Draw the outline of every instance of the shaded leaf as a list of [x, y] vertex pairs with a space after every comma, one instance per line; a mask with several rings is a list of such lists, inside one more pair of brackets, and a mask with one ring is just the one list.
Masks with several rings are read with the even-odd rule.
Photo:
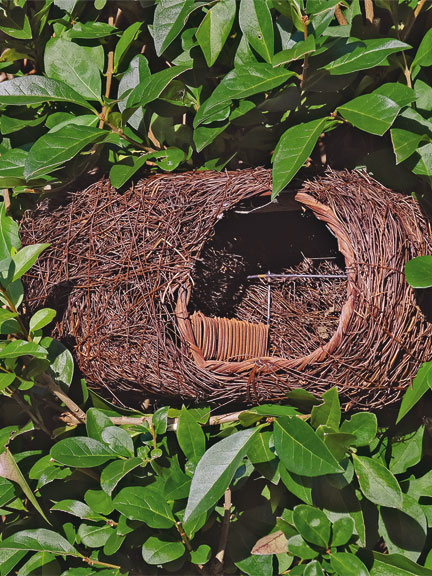
[[142, 458], [131, 458], [127, 460], [117, 460], [108, 464], [101, 473], [101, 487], [107, 494], [111, 495], [120, 480], [131, 471], [143, 463]]
[[[131, 45], [134, 40], [138, 37], [142, 23], [138, 21], [132, 24], [127, 28], [123, 32], [120, 38], [117, 43], [114, 54], [114, 73], [116, 73], [127, 51]], [[136, 55], [129, 65], [132, 65], [132, 61], [141, 56], [145, 59], [144, 55]], [[120, 92], [120, 86], [119, 88], [119, 94]]]
[[38, 257], [42, 252], [51, 245], [47, 243], [42, 244], [35, 244], [26, 246], [21, 249], [14, 255], [12, 259], [14, 264], [14, 275], [12, 281], [18, 280], [20, 278], [31, 268], [36, 261]]
[[232, 27], [236, 13], [236, 0], [221, 0], [210, 9], [202, 21], [196, 33], [196, 37], [209, 67], [213, 66], [219, 55], [227, 39]]
[[315, 428], [321, 425], [326, 425], [335, 430], [339, 429], [341, 414], [340, 404], [338, 392], [336, 387], [333, 387], [322, 395], [322, 404], [312, 407], [311, 418], [311, 425]]
[[415, 68], [415, 66], [432, 66], [432, 28], [426, 31], [423, 37], [411, 66], [411, 70]]
[[173, 561], [183, 556], [185, 552], [185, 548], [182, 542], [168, 539], [167, 537], [161, 538], [155, 536], [151, 536], [146, 540], [142, 546], [142, 554], [144, 561], [148, 564], [152, 565], [165, 564]]
[[415, 153], [418, 147], [420, 142], [426, 138], [426, 135], [418, 134], [399, 128], [391, 128], [391, 137], [397, 165], [413, 155]]
[[362, 493], [373, 503], [391, 508], [400, 508], [402, 505], [402, 493], [399, 485], [396, 479], [393, 475], [386, 467], [376, 460], [366, 457], [353, 455], [353, 461], [355, 470]]
[[344, 433], [353, 435], [356, 439], [354, 443], [355, 446], [367, 446], [375, 438], [377, 431], [377, 418], [375, 414], [366, 412], [358, 412], [360, 413], [353, 414], [350, 419], [343, 422], [340, 429]]
[[180, 447], [188, 460], [196, 464], [197, 464], [205, 452], [206, 444], [204, 432], [201, 427], [195, 419], [183, 405], [179, 416], [177, 428], [177, 439]]
[[114, 499], [113, 503], [115, 508], [130, 520], [137, 520], [145, 523], [152, 528], [170, 528], [176, 523], [172, 512], [164, 497], [154, 488], [150, 486], [145, 487], [127, 487], [122, 489]]
[[56, 310], [49, 308], [45, 308], [40, 310], [39, 310], [32, 316], [30, 320], [29, 325], [30, 332], [34, 332], [44, 327], [50, 323], [54, 319], [56, 315]]
[[153, 33], [154, 43], [157, 55], [160, 56], [180, 33], [185, 25], [188, 18], [191, 13], [206, 3], [202, 2], [196, 2], [193, 0], [161, 0], [157, 5], [154, 15], [153, 24]]
[[335, 571], [338, 576], [369, 576], [369, 572], [361, 560], [353, 554], [346, 552], [333, 552], [330, 559], [331, 566]]
[[139, 106], [145, 106], [159, 97], [163, 91], [173, 79], [190, 69], [190, 66], [186, 65], [178, 65], [163, 70], [143, 79], [131, 92], [127, 100], [127, 108], [135, 108]]
[[242, 31], [249, 43], [264, 60], [270, 64], [272, 61], [274, 50], [274, 35], [273, 22], [267, 1], [265, 0], [240, 0], [239, 15], [239, 24]]
[[396, 422], [396, 424], [415, 406], [428, 389], [432, 387], [432, 362], [425, 362], [420, 367], [412, 383], [412, 385], [408, 387], [403, 396]]
[[11, 187], [20, 185], [24, 183], [24, 168], [28, 152], [18, 148], [14, 148], [1, 154], [0, 159], [0, 186], [5, 187]]
[[295, 526], [305, 541], [324, 548], [327, 548], [330, 540], [331, 528], [330, 522], [324, 513], [317, 508], [303, 504], [295, 507], [293, 513], [293, 519]]

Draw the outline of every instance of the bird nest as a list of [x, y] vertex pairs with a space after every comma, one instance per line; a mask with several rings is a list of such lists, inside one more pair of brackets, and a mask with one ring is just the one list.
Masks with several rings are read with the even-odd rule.
[[[230, 246], [214, 245], [220, 219], [250, 198], [268, 196], [271, 189], [271, 172], [259, 169], [223, 173], [201, 172], [154, 176], [141, 180], [124, 193], [116, 192], [104, 178], [82, 191], [71, 193], [62, 205], [45, 202], [22, 220], [22, 235], [25, 243], [47, 242], [51, 243], [26, 278], [28, 308], [50, 306], [59, 311], [51, 334], [69, 345], [88, 384], [113, 401], [132, 405], [138, 391], [144, 397], [200, 401], [235, 402], [279, 401], [296, 387], [318, 394], [336, 385], [346, 407], [375, 408], [396, 401], [409, 384], [421, 363], [431, 358], [432, 332], [414, 292], [404, 281], [404, 263], [411, 258], [432, 252], [430, 228], [414, 199], [396, 194], [361, 172], [329, 172], [323, 177], [307, 183], [294, 195], [299, 207], [327, 225], [338, 242], [330, 259], [313, 260], [307, 257], [278, 268], [279, 276], [266, 274], [265, 262], [258, 263], [254, 274]], [[228, 311], [201, 305], [219, 292], [233, 305]], [[214, 275], [230, 276], [230, 286], [210, 282], [202, 269], [207, 260]]]

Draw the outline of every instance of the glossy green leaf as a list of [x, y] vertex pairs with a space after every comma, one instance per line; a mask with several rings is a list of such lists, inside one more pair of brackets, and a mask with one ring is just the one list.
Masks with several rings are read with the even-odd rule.
[[408, 284], [414, 288], [428, 288], [432, 286], [432, 255], [427, 255], [423, 256], [420, 256], [406, 262], [405, 267], [405, 274]]
[[49, 530], [40, 528], [34, 529], [24, 530], [17, 532], [0, 542], [0, 549], [9, 550], [44, 551], [60, 555], [68, 555], [78, 557], [82, 556], [66, 539], [56, 532]]
[[211, 555], [212, 551], [209, 545], [203, 544], [198, 546], [195, 550], [190, 551], [191, 564], [204, 565], [211, 559]]
[[288, 552], [294, 556], [298, 556], [300, 558], [304, 560], [312, 559], [316, 558], [319, 554], [319, 552], [307, 544], [299, 533], [293, 536], [288, 539]]
[[429, 28], [424, 35], [416, 53], [416, 54], [411, 66], [411, 69], [413, 69], [417, 66], [427, 67], [432, 65], [432, 29]]
[[273, 157], [273, 189], [272, 198], [278, 195], [289, 183], [311, 154], [317, 142], [320, 135], [325, 129], [328, 122], [327, 118], [323, 118], [305, 123], [301, 123], [293, 126], [284, 132], [277, 145]]
[[369, 572], [366, 567], [360, 559], [352, 553], [344, 552], [333, 552], [330, 559], [331, 566], [335, 571], [338, 576], [369, 576]]
[[294, 75], [294, 72], [280, 68], [274, 69], [266, 63], [257, 63], [246, 68], [235, 68], [226, 74], [207, 100], [202, 104], [197, 113], [194, 120], [194, 126], [195, 128], [209, 120], [213, 121], [215, 113], [226, 107], [233, 100], [240, 100], [259, 93], [266, 92], [283, 84], [286, 80]]
[[334, 473], [342, 472], [342, 469], [326, 446], [307, 423], [296, 417], [291, 418], [281, 417], [275, 422], [274, 429], [274, 439], [276, 452], [287, 470], [296, 474], [311, 477]]
[[98, 521], [104, 519], [102, 516], [92, 511], [90, 507], [86, 504], [82, 502], [75, 500], [70, 500], [66, 499], [58, 502], [53, 506], [51, 508], [52, 511], [59, 511], [67, 513], [77, 517], [84, 520]]
[[403, 494], [403, 509], [399, 510], [383, 507], [381, 507], [380, 512], [379, 532], [383, 537], [388, 549], [389, 553], [400, 553], [414, 561], [417, 561], [426, 543], [427, 523], [425, 515], [421, 507], [414, 498], [406, 494]]
[[15, 488], [12, 482], [4, 477], [0, 475], [0, 506], [2, 509], [5, 505], [16, 497]]
[[197, 464], [205, 452], [206, 444], [204, 432], [198, 423], [185, 407], [182, 407], [178, 420], [177, 431], [177, 439], [180, 447], [187, 459], [196, 464]]
[[393, 438], [391, 445], [391, 459], [389, 465], [390, 471], [394, 474], [402, 474], [409, 468], [419, 463], [422, 457], [423, 439], [425, 427], [420, 425], [415, 432], [406, 435], [401, 438]]
[[397, 423], [416, 405], [429, 388], [432, 388], [432, 361], [423, 363], [419, 369], [413, 381], [411, 386], [408, 387], [403, 397], [396, 422]]
[[195, 3], [195, 0], [161, 0], [156, 7], [153, 22], [153, 33], [154, 43], [157, 55], [160, 56], [180, 33], [185, 25], [188, 18], [192, 12], [204, 4], [201, 2]]
[[193, 135], [193, 139], [195, 146], [197, 152], [201, 152], [205, 148], [211, 144], [220, 134], [224, 132], [229, 125], [229, 121], [225, 122], [219, 122], [205, 125], [203, 124], [195, 128]]
[[11, 105], [21, 105], [38, 104], [46, 102], [67, 102], [82, 106], [94, 111], [93, 106], [88, 103], [80, 94], [63, 82], [36, 75], [18, 77], [0, 84], [0, 104]]
[[[123, 75], [119, 83], [118, 90], [118, 109], [123, 113], [126, 107], [127, 99], [131, 91], [145, 81], [151, 74], [147, 59], [141, 54], [137, 54], [131, 61], [127, 70]], [[127, 123], [134, 128], [138, 130], [143, 118], [143, 110], [139, 107], [134, 113], [127, 118]]]
[[352, 536], [354, 532], [354, 520], [349, 517], [341, 517], [334, 521], [332, 525], [332, 532], [331, 545], [334, 549], [334, 547], [343, 546], [348, 543]]
[[236, 0], [222, 0], [212, 6], [202, 21], [196, 33], [196, 37], [209, 67], [213, 66], [217, 59], [227, 39], [232, 27], [236, 13]]
[[334, 57], [330, 63], [322, 67], [333, 75], [347, 74], [358, 71], [373, 68], [384, 63], [386, 59], [390, 54], [409, 49], [410, 45], [392, 38], [381, 38], [358, 40], [354, 38], [350, 38], [348, 42], [344, 44], [340, 43], [339, 47], [335, 50]]
[[103, 442], [105, 442], [110, 448], [115, 453], [125, 457], [129, 457], [134, 455], [134, 446], [133, 441], [127, 431], [119, 427], [115, 426], [110, 426], [103, 429], [101, 434]]
[[[114, 53], [114, 73], [116, 73], [122, 61], [131, 45], [138, 36], [142, 25], [142, 23], [138, 21], [133, 23], [129, 27], [125, 29], [117, 43]], [[137, 56], [133, 57], [137, 59]]]
[[92, 438], [84, 437], [71, 437], [57, 442], [52, 448], [50, 453], [52, 458], [58, 462], [65, 465], [80, 468], [88, 468], [95, 467], [115, 458], [116, 456], [106, 445]]
[[307, 54], [314, 52], [316, 48], [314, 36], [308, 36], [307, 40], [302, 40], [298, 42], [288, 49], [283, 50], [274, 55], [272, 60], [272, 64], [274, 67], [282, 65], [299, 59], [303, 57]]
[[59, 341], [51, 339], [51, 340], [47, 345], [45, 342], [45, 338], [40, 343], [48, 349], [48, 359], [50, 363], [49, 372], [50, 375], [53, 380], [64, 389], [68, 389], [72, 382], [74, 371], [74, 361], [71, 352]]
[[293, 515], [293, 519], [295, 526], [306, 542], [325, 548], [327, 548], [330, 540], [331, 526], [330, 522], [324, 513], [317, 508], [307, 505], [299, 505], [294, 508]]
[[319, 561], [315, 560], [312, 561], [307, 563], [304, 570], [303, 576], [324, 576], [324, 573]]
[[415, 174], [428, 177], [428, 179], [432, 179], [432, 143], [428, 143], [421, 146], [417, 149], [417, 160], [416, 164], [412, 168], [412, 170]]
[[373, 564], [370, 569], [370, 576], [432, 576], [432, 571], [422, 566], [399, 554], [384, 554], [373, 551]]
[[127, 100], [127, 108], [135, 108], [140, 106], [144, 107], [151, 102], [158, 98], [173, 79], [176, 78], [191, 68], [187, 65], [178, 65], [163, 70], [143, 79], [131, 92]]
[[271, 576], [274, 574], [273, 569], [273, 555], [259, 555], [251, 554], [251, 555], [239, 561], [235, 562], [235, 565], [242, 571], [240, 572], [249, 576]]
[[417, 149], [421, 141], [425, 139], [427, 135], [418, 134], [399, 128], [391, 128], [391, 137], [397, 165], [413, 155]]
[[98, 525], [82, 523], [78, 529], [78, 535], [85, 546], [89, 548], [96, 548], [103, 547], [109, 538], [114, 532], [112, 527], [106, 524]]
[[92, 127], [69, 124], [55, 132], [49, 132], [38, 139], [31, 148], [27, 158], [24, 173], [27, 179], [46, 174], [60, 167], [73, 158], [87, 146], [108, 137], [109, 133]]
[[380, 94], [370, 93], [372, 94], [362, 95], [346, 103], [338, 108], [338, 112], [349, 122], [354, 126], [366, 132], [382, 136], [392, 125], [401, 107], [395, 102], [387, 97]]
[[99, 38], [103, 38], [111, 35], [116, 32], [116, 28], [104, 22], [89, 21], [84, 23], [82, 22], [75, 22], [72, 28], [67, 31], [67, 37], [70, 38], [86, 39], [89, 40]]
[[374, 90], [373, 94], [379, 94], [383, 95], [387, 97], [395, 102], [402, 108], [408, 105], [416, 100], [416, 94], [414, 90], [403, 84], [395, 82], [389, 83], [384, 83]]
[[9, 358], [16, 358], [27, 355], [32, 356], [36, 358], [46, 358], [47, 352], [44, 348], [32, 342], [28, 342], [23, 340], [15, 340], [8, 343], [5, 347], [0, 350], [0, 358], [6, 359]]
[[21, 245], [18, 229], [18, 224], [11, 217], [6, 214], [5, 205], [3, 201], [0, 205], [0, 260], [10, 259], [12, 249], [20, 250], [19, 249]]
[[128, 474], [131, 471], [143, 463], [142, 458], [131, 458], [127, 460], [117, 460], [108, 464], [101, 473], [101, 487], [107, 494], [111, 495], [113, 491], [122, 478]]
[[355, 445], [355, 436], [353, 435], [340, 432], [335, 432], [330, 428], [326, 426], [320, 426], [316, 432], [322, 436], [323, 441], [338, 462], [344, 459], [350, 447]]
[[378, 461], [367, 457], [361, 456], [353, 455], [353, 461], [355, 470], [362, 493], [373, 503], [391, 508], [400, 508], [403, 502], [401, 489], [396, 479], [390, 471], [382, 464]]
[[28, 40], [32, 39], [32, 32], [29, 19], [25, 11], [13, 6], [11, 6], [1, 14], [0, 21], [0, 31], [13, 38], [20, 40]]
[[170, 172], [174, 170], [182, 163], [185, 158], [185, 153], [181, 149], [174, 147], [169, 147], [160, 152], [155, 159], [155, 162], [158, 167], [165, 171]]
[[311, 477], [301, 476], [289, 471], [281, 463], [279, 467], [282, 482], [289, 491], [302, 501], [311, 505], [313, 504], [312, 495], [312, 481]]
[[68, 41], [61, 38], [56, 38], [50, 40], [47, 44], [44, 53], [44, 64], [46, 73], [50, 78], [64, 82], [87, 100], [92, 100], [101, 101], [101, 95], [102, 85], [100, 71], [95, 61], [89, 58], [85, 48], [73, 42]]
[[90, 408], [86, 414], [86, 427], [88, 436], [103, 443], [102, 437], [102, 433], [105, 428], [112, 426], [112, 422], [110, 418], [103, 412], [95, 408]]
[[151, 486], [145, 487], [127, 487], [122, 489], [114, 499], [114, 506], [120, 513], [124, 515], [130, 520], [137, 520], [145, 523], [151, 528], [170, 528], [176, 523], [170, 507], [161, 493]]
[[247, 452], [250, 441], [258, 429], [253, 428], [237, 432], [213, 445], [203, 456], [198, 464], [193, 477], [188, 500], [184, 516], [184, 525], [192, 525], [195, 520], [214, 506], [223, 495]]
[[14, 275], [12, 281], [14, 281], [22, 277], [33, 265], [36, 261], [38, 257], [44, 250], [50, 246], [47, 242], [43, 244], [35, 244], [26, 246], [22, 248], [14, 255], [12, 259], [14, 264]]
[[185, 548], [182, 542], [178, 540], [171, 540], [166, 537], [162, 538], [155, 536], [150, 536], [144, 543], [142, 546], [142, 555], [144, 560], [147, 564], [154, 565], [165, 564], [171, 562], [183, 556], [185, 552]]
[[0, 159], [0, 186], [5, 187], [11, 187], [24, 184], [25, 181], [24, 176], [24, 168], [27, 156], [27, 152], [19, 148], [14, 148], [1, 154]]
[[56, 310], [49, 308], [45, 308], [40, 310], [39, 310], [32, 316], [30, 320], [29, 325], [30, 332], [34, 332], [44, 327], [50, 323], [54, 319], [56, 315]]
[[339, 397], [337, 388], [333, 387], [322, 395], [323, 403], [317, 406], [313, 406], [311, 414], [311, 425], [315, 428], [321, 425], [325, 425], [337, 431], [339, 428], [341, 413]]
[[354, 446], [367, 446], [375, 438], [377, 431], [377, 418], [375, 414], [366, 412], [358, 412], [360, 413], [353, 414], [349, 420], [345, 420], [342, 424], [340, 430], [345, 433], [354, 435], [356, 439]]
[[267, 1], [265, 0], [240, 0], [239, 13], [239, 22], [241, 30], [249, 43], [252, 47], [269, 65], [272, 61], [274, 50], [274, 35], [273, 22]]

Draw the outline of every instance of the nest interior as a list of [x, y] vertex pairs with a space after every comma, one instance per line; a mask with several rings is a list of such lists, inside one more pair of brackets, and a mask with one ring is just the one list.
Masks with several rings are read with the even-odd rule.
[[[432, 252], [431, 230], [414, 200], [392, 192], [361, 172], [332, 172], [304, 185], [294, 198], [315, 219], [326, 223], [336, 238], [337, 247], [330, 248], [339, 259], [312, 260], [308, 252], [297, 258], [279, 259], [278, 263], [260, 256], [242, 261], [236, 248], [212, 242], [222, 216], [248, 199], [271, 192], [271, 171], [262, 169], [220, 173], [206, 172], [154, 176], [141, 180], [121, 195], [102, 179], [83, 190], [69, 195], [64, 204], [56, 207], [47, 202], [22, 220], [22, 235], [24, 243], [51, 242], [51, 247], [44, 252], [26, 279], [28, 308], [51, 306], [59, 311], [51, 334], [69, 344], [88, 383], [111, 400], [131, 405], [132, 392], [159, 398], [245, 402], [275, 401], [285, 398], [288, 391], [297, 387], [318, 393], [337, 385], [346, 407], [375, 408], [394, 402], [408, 385], [421, 363], [432, 356], [432, 332], [413, 291], [404, 281], [404, 263], [412, 257]], [[345, 279], [271, 280], [270, 325], [268, 319], [268, 280], [244, 281], [244, 275], [265, 273], [271, 264], [271, 272], [326, 275], [346, 271]], [[234, 279], [228, 287], [221, 273], [219, 287], [206, 280], [203, 268], [213, 250], [212, 272], [221, 272], [224, 267]], [[326, 253], [330, 247], [315, 241]]]

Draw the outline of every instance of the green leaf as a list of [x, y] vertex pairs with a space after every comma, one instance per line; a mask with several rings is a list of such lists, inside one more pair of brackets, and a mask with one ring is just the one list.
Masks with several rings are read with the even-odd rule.
[[213, 66], [217, 59], [227, 39], [232, 27], [236, 13], [236, 0], [221, 0], [210, 9], [202, 21], [196, 33], [196, 37], [209, 67]]
[[151, 486], [144, 487], [127, 487], [122, 489], [115, 498], [113, 502], [115, 508], [130, 520], [137, 520], [145, 523], [151, 528], [170, 528], [176, 523], [170, 507], [161, 493]]
[[366, 132], [382, 136], [392, 125], [401, 107], [395, 102], [387, 97], [380, 94], [370, 93], [372, 94], [362, 95], [346, 103], [338, 108], [338, 112], [349, 122], [354, 126]]
[[235, 562], [235, 565], [240, 569], [242, 573], [246, 574], [249, 576], [273, 576], [273, 555], [258, 555], [252, 554], [242, 560]]
[[56, 310], [49, 308], [45, 308], [37, 311], [31, 318], [29, 324], [30, 332], [34, 332], [41, 329], [47, 325], [53, 320], [56, 315]]
[[44, 53], [44, 62], [46, 74], [51, 78], [64, 82], [79, 93], [83, 97], [88, 100], [92, 100], [101, 101], [101, 94], [102, 86], [100, 72], [96, 62], [88, 57], [87, 49], [73, 42], [68, 41], [61, 38], [53, 38], [46, 45]]
[[324, 576], [324, 573], [322, 568], [321, 565], [318, 560], [313, 560], [306, 565], [304, 571], [303, 576]]
[[411, 71], [417, 66], [427, 67], [432, 65], [432, 29], [429, 28], [423, 37], [411, 66]]
[[356, 439], [354, 445], [359, 447], [362, 446], [367, 446], [375, 438], [377, 431], [377, 418], [375, 414], [366, 412], [358, 412], [360, 413], [353, 414], [351, 418], [343, 422], [340, 429], [344, 433], [354, 435]]
[[[119, 67], [129, 48], [134, 41], [138, 37], [142, 23], [138, 21], [132, 24], [127, 28], [125, 29], [117, 43], [114, 54], [114, 73], [117, 73]], [[138, 57], [136, 55], [134, 59]]]
[[187, 524], [191, 525], [195, 520], [214, 506], [222, 496], [229, 485], [235, 473], [247, 452], [251, 439], [258, 429], [254, 428], [237, 432], [213, 445], [204, 455], [199, 462], [192, 480], [191, 489], [184, 516], [185, 530]]
[[373, 552], [373, 564], [370, 570], [370, 576], [432, 576], [432, 571], [406, 558], [399, 554], [382, 554], [377, 552]]
[[396, 164], [399, 164], [414, 154], [419, 146], [420, 142], [426, 138], [426, 135], [418, 134], [399, 128], [391, 128], [391, 137], [396, 160]]
[[185, 65], [180, 65], [165, 69], [150, 76], [143, 79], [132, 91], [127, 100], [127, 108], [144, 107], [151, 102], [158, 98], [172, 80], [191, 68], [191, 66]]
[[410, 45], [392, 38], [379, 38], [363, 40], [358, 40], [354, 38], [350, 38], [348, 42], [344, 44], [340, 43], [336, 49], [331, 62], [323, 66], [322, 68], [329, 71], [332, 75], [348, 74], [356, 71], [370, 69], [383, 64], [388, 56], [393, 53], [409, 49]]
[[[103, 38], [111, 35], [115, 33], [116, 29], [115, 27], [103, 22], [97, 22], [89, 21], [84, 23], [80, 22], [75, 22], [72, 28], [68, 30], [66, 34], [68, 38], [90, 39]], [[126, 31], [122, 33], [124, 35]]]
[[302, 476], [287, 471], [285, 467], [280, 462], [279, 468], [281, 479], [283, 483], [288, 489], [291, 493], [304, 502], [311, 505], [313, 504], [312, 495], [312, 480], [310, 477]]
[[98, 441], [87, 437], [74, 437], [68, 438], [55, 443], [50, 452], [52, 458], [58, 462], [65, 465], [80, 468], [89, 468], [98, 466], [117, 456], [105, 445]]
[[325, 129], [328, 122], [327, 118], [323, 118], [305, 123], [301, 123], [291, 127], [283, 133], [276, 147], [273, 157], [273, 189], [272, 198], [276, 197], [292, 179], [311, 154], [320, 135]]
[[23, 10], [17, 7], [9, 7], [0, 18], [0, 30], [9, 36], [18, 40], [28, 40], [32, 39], [32, 32], [29, 19]]
[[128, 474], [131, 471], [144, 462], [141, 458], [131, 458], [127, 460], [117, 460], [108, 464], [101, 473], [101, 478], [100, 480], [102, 489], [108, 494], [111, 495], [113, 491], [122, 478]]
[[406, 494], [403, 494], [403, 506], [402, 510], [398, 510], [381, 507], [380, 514], [379, 531], [386, 543], [389, 553], [400, 553], [414, 561], [418, 560], [426, 542], [427, 527], [427, 523], [425, 515], [421, 507], [414, 498]]
[[353, 554], [346, 552], [335, 552], [331, 554], [330, 561], [331, 566], [335, 571], [338, 576], [369, 576], [369, 572], [361, 560]]
[[280, 68], [274, 69], [267, 63], [252, 64], [247, 67], [235, 68], [226, 74], [207, 100], [202, 104], [197, 113], [194, 120], [194, 128], [214, 117], [215, 113], [226, 107], [233, 100], [240, 100], [259, 93], [268, 91], [279, 86], [285, 82], [288, 78], [292, 77], [296, 73]]
[[415, 406], [428, 389], [432, 387], [432, 361], [422, 364], [417, 373], [412, 383], [412, 385], [407, 388], [403, 397], [397, 418], [396, 424]]
[[114, 426], [109, 426], [102, 431], [102, 439], [115, 453], [125, 457], [129, 457], [134, 455], [134, 446], [133, 441], [127, 431], [121, 428]]
[[300, 534], [298, 534], [293, 536], [288, 539], [288, 551], [291, 555], [296, 556], [304, 560], [312, 559], [316, 558], [320, 553], [306, 543]]
[[13, 248], [19, 250], [21, 244], [19, 236], [18, 225], [11, 217], [7, 215], [4, 202], [0, 203], [0, 261], [11, 258], [11, 252]]
[[194, 550], [190, 551], [190, 560], [192, 564], [200, 565], [204, 565], [210, 560], [212, 552], [210, 546], [205, 544], [201, 544]]
[[88, 436], [100, 442], [103, 442], [102, 437], [102, 433], [105, 428], [112, 426], [112, 422], [110, 418], [103, 412], [95, 408], [90, 408], [86, 414], [86, 427]]
[[432, 143], [429, 143], [422, 146], [417, 149], [418, 159], [417, 163], [412, 167], [412, 171], [416, 174], [426, 176], [431, 180], [432, 174]]
[[15, 488], [12, 482], [0, 475], [0, 506], [2, 509], [5, 505], [16, 497]]
[[402, 108], [408, 105], [416, 100], [416, 94], [414, 90], [403, 84], [394, 82], [395, 83], [387, 83], [383, 84], [373, 91], [374, 94], [379, 94], [383, 95], [387, 97], [395, 102]]
[[78, 535], [85, 546], [91, 548], [96, 548], [103, 547], [106, 543], [110, 536], [115, 533], [112, 527], [106, 524], [99, 526], [82, 523], [78, 529]]
[[109, 133], [100, 129], [86, 126], [69, 124], [57, 131], [53, 132], [49, 132], [38, 139], [31, 148], [27, 158], [24, 173], [27, 179], [49, 173], [65, 164], [73, 158], [87, 146], [108, 137]]
[[84, 495], [84, 499], [87, 505], [94, 511], [105, 516], [110, 514], [114, 511], [114, 506], [113, 502], [111, 498], [107, 493], [102, 490], [96, 490], [88, 489]]
[[60, 573], [60, 566], [53, 554], [46, 552], [37, 552], [23, 565], [22, 565], [18, 573], [18, 576], [33, 576], [36, 574], [43, 574], [41, 575], [51, 574], [56, 575]]
[[47, 243], [42, 244], [38, 244], [30, 245], [24, 247], [15, 254], [12, 259], [15, 267], [14, 270], [13, 282], [22, 277], [33, 265], [36, 261], [38, 257], [44, 250], [51, 245]]
[[8, 550], [0, 549], [0, 576], [8, 576], [13, 573], [13, 569], [22, 559], [27, 553], [26, 551], [22, 551]]
[[160, 152], [162, 154], [158, 154], [155, 160], [156, 165], [160, 168], [165, 171], [170, 172], [176, 169], [181, 163], [185, 158], [185, 153], [181, 149], [174, 147], [169, 147]]
[[154, 15], [153, 24], [153, 32], [154, 44], [157, 55], [160, 56], [181, 32], [190, 14], [195, 10], [201, 7], [205, 3], [199, 2], [197, 3], [193, 0], [161, 0], [157, 5]]
[[[128, 90], [132, 90], [149, 78], [151, 73], [149, 67], [148, 62], [144, 55], [140, 54], [134, 57], [131, 61], [129, 67], [120, 80], [118, 88], [118, 99], [120, 100], [118, 103], [119, 110], [123, 113], [126, 107], [126, 102], [123, 98], [125, 94], [129, 95]], [[138, 130], [143, 119], [143, 110], [139, 107], [132, 115], [127, 118], [127, 123], [134, 128]]]
[[0, 186], [7, 188], [24, 184], [25, 183], [24, 174], [24, 167], [28, 152], [25, 151], [19, 148], [14, 148], [1, 154], [0, 159]]
[[317, 406], [313, 406], [311, 414], [311, 425], [315, 428], [321, 425], [325, 425], [337, 431], [339, 428], [341, 413], [339, 397], [337, 387], [333, 387], [322, 395], [323, 403]]
[[0, 358], [16, 358], [27, 355], [32, 356], [36, 358], [46, 358], [47, 352], [44, 348], [32, 342], [27, 342], [23, 340], [16, 340], [8, 343], [4, 348], [0, 350]]
[[352, 536], [354, 532], [354, 520], [350, 517], [341, 517], [334, 521], [332, 525], [332, 530], [331, 547], [343, 546], [348, 543]]
[[150, 565], [156, 565], [169, 563], [182, 557], [185, 552], [185, 548], [182, 542], [168, 539], [170, 537], [160, 538], [155, 536], [151, 536], [146, 540], [142, 546], [142, 555], [145, 562]]
[[239, 15], [239, 24], [242, 31], [249, 43], [264, 60], [270, 64], [272, 61], [274, 50], [274, 33], [272, 17], [266, 0], [240, 0]]
[[89, 109], [94, 112], [96, 110], [77, 92], [68, 86], [66, 83], [36, 75], [18, 77], [0, 84], [0, 104], [11, 105], [27, 105], [38, 104], [46, 102], [69, 102]]
[[314, 36], [308, 36], [307, 40], [302, 40], [298, 42], [288, 49], [282, 51], [278, 53], [273, 57], [272, 62], [273, 67], [279, 66], [299, 59], [303, 57], [307, 54], [314, 52], [316, 48]]
[[275, 421], [274, 430], [275, 449], [281, 461], [288, 470], [296, 474], [311, 477], [334, 473], [339, 473], [343, 470], [320, 438], [316, 434], [310, 426], [297, 417], [289, 418], [285, 417], [281, 417]]
[[51, 511], [59, 511], [67, 513], [77, 517], [84, 520], [98, 521], [104, 519], [104, 517], [92, 511], [91, 508], [84, 503], [76, 500], [70, 500], [66, 499], [58, 502], [53, 506], [52, 505]]
[[362, 493], [373, 503], [391, 508], [400, 508], [403, 502], [401, 489], [396, 479], [390, 471], [378, 461], [367, 457], [353, 455], [353, 461], [355, 470]]
[[50, 363], [49, 372], [52, 379], [59, 385], [65, 389], [68, 389], [72, 382], [74, 371], [74, 361], [71, 352], [59, 341], [51, 339], [50, 343], [47, 346], [44, 339], [40, 342], [48, 349], [48, 359]]
[[193, 139], [195, 146], [197, 152], [200, 152], [209, 145], [223, 132], [224, 132], [229, 125], [229, 121], [225, 122], [221, 122], [203, 125], [198, 126], [194, 131], [193, 135]]
[[129, 156], [120, 162], [111, 167], [109, 175], [111, 183], [116, 189], [120, 188], [139, 170], [145, 165], [148, 160], [154, 157], [154, 153], [147, 153], [138, 157], [134, 156]]
[[308, 505], [301, 504], [295, 507], [293, 513], [293, 519], [295, 526], [305, 541], [323, 548], [327, 548], [330, 540], [331, 528], [330, 522], [324, 513], [318, 509]]
[[68, 555], [78, 557], [83, 557], [68, 541], [57, 533], [50, 530], [40, 528], [20, 531], [0, 542], [0, 549], [9, 550], [20, 550], [50, 552], [59, 555]]
[[432, 286], [432, 255], [427, 255], [423, 256], [420, 256], [406, 262], [405, 267], [405, 274], [408, 284], [414, 288], [428, 288]]
[[394, 474], [402, 474], [409, 468], [421, 462], [424, 431], [425, 430], [424, 426], [420, 426], [414, 433], [408, 434], [399, 439], [393, 438], [391, 445], [391, 459], [389, 465], [390, 470]]
[[201, 427], [187, 409], [183, 405], [179, 416], [177, 430], [177, 439], [180, 447], [187, 459], [196, 464], [197, 464], [205, 452], [206, 444], [204, 432], [203, 432]]

